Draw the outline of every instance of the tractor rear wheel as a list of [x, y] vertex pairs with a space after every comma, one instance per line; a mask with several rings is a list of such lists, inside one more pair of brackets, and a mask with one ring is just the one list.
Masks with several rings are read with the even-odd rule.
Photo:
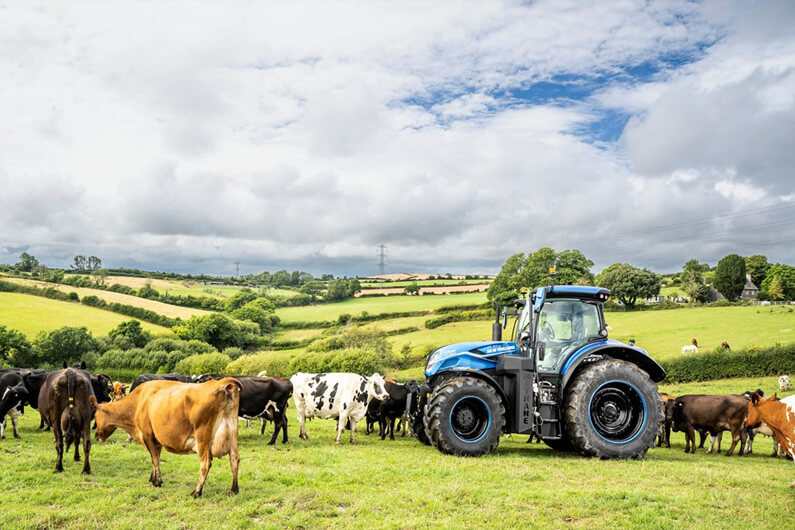
[[564, 399], [563, 420], [568, 437], [575, 449], [585, 455], [616, 459], [641, 458], [654, 444], [662, 418], [662, 403], [655, 384], [646, 373], [634, 364], [616, 359], [606, 359], [586, 366], [569, 386]]
[[503, 403], [494, 388], [481, 379], [463, 376], [448, 379], [434, 389], [429, 399], [425, 416], [425, 426], [432, 445], [444, 453], [460, 456], [482, 456], [496, 448], [503, 431], [505, 411]]

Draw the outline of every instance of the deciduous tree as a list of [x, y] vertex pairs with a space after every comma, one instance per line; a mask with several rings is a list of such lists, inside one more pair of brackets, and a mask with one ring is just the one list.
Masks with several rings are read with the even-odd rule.
[[734, 301], [738, 299], [742, 291], [746, 281], [746, 275], [745, 260], [740, 256], [736, 254], [730, 254], [719, 261], [715, 271], [714, 282], [715, 287], [727, 300]]

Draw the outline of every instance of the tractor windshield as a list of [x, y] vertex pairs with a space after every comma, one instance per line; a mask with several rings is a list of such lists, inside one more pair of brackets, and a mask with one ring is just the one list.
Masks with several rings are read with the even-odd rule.
[[601, 338], [599, 334], [601, 329], [599, 313], [597, 304], [588, 303], [578, 299], [548, 299], [545, 303], [538, 318], [537, 341], [545, 343], [545, 358], [538, 361], [538, 369], [542, 372], [558, 372], [568, 355], [592, 340]]

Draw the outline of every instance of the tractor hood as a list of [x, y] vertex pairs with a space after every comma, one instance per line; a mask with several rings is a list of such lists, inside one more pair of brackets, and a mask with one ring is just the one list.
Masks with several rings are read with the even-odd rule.
[[479, 341], [447, 345], [434, 351], [428, 358], [424, 374], [429, 377], [441, 371], [452, 369], [467, 370], [465, 369], [480, 370], [494, 368], [500, 356], [505, 355], [519, 355], [519, 349], [516, 343], [511, 341]]

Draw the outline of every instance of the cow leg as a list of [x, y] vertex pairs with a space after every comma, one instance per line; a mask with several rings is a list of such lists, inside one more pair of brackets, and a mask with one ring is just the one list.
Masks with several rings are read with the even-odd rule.
[[[731, 431], [732, 437], [732, 442], [730, 447], [725, 456], [731, 456], [737, 444], [740, 439], [740, 435], [739, 430]], [[738, 454], [742, 455], [742, 445]]]
[[152, 469], [149, 480], [154, 487], [161, 487], [162, 483], [162, 480], [160, 468], [160, 456], [162, 448], [152, 437], [147, 437], [143, 439], [144, 444], [148, 451], [149, 451], [152, 463]]
[[212, 441], [211, 439], [209, 444], [203, 444], [199, 447], [200, 469], [200, 476], [196, 486], [191, 496], [195, 498], [201, 496], [204, 484], [209, 473], [212, 463], [212, 458], [210, 445]]
[[699, 430], [700, 442], [698, 446], [699, 449], [705, 448], [704, 447], [707, 434], [707, 431], [702, 429], [703, 430]]
[[76, 433], [74, 435], [74, 461], [78, 462], [80, 461], [80, 457], [79, 448], [81, 439], [81, 435], [80, 435]]
[[13, 430], [13, 437], [19, 439], [20, 437], [18, 429], [18, 419], [16, 414], [12, 414], [11, 417], [12, 426]]
[[[347, 413], [343, 411], [338, 419], [337, 426], [337, 435], [335, 441], [336, 445], [341, 443], [341, 436], [346, 424], [348, 420]], [[353, 429], [351, 429], [351, 438], [353, 438]]]
[[306, 432], [305, 424], [306, 420], [305, 413], [299, 405], [298, 409], [297, 416], [299, 422], [300, 432], [299, 437], [303, 440], [309, 440]]
[[266, 424], [267, 423], [265, 419], [266, 418], [261, 418], [261, 424], [260, 435], [264, 435]]
[[388, 421], [386, 417], [380, 416], [378, 422], [379, 420], [379, 433], [381, 440], [384, 440], [388, 432]]
[[285, 411], [282, 411], [281, 416], [281, 422], [280, 422], [282, 430], [283, 436], [282, 443], [284, 444], [288, 443], [288, 433], [287, 429], [288, 425], [288, 419]]
[[695, 454], [696, 450], [695, 435], [695, 431], [692, 426], [688, 426], [686, 432], [686, 447], [685, 452]]
[[396, 418], [391, 418], [389, 428], [390, 426], [390, 440], [394, 440], [395, 438], [394, 434]]
[[351, 427], [350, 432], [350, 443], [352, 444], [356, 444], [355, 437], [356, 424], [357, 422], [351, 419], [349, 419]]
[[51, 422], [57, 456], [57, 459], [55, 469], [56, 472], [63, 472], [63, 433], [62, 433], [59, 419], [55, 419], [57, 420]]
[[752, 454], [752, 450], [753, 442], [755, 435], [754, 431], [751, 429], [745, 429], [747, 437], [747, 440], [745, 448], [745, 453], [748, 454]]
[[6, 419], [2, 417], [2, 421], [0, 421], [0, 440], [4, 440], [7, 438], [5, 437]]
[[229, 453], [230, 467], [233, 478], [230, 494], [238, 494], [239, 490], [238, 483], [238, 475], [240, 458], [238, 448], [238, 442], [235, 436], [235, 438], [230, 445]]
[[779, 445], [775, 435], [774, 433], [773, 440], [773, 451], [772, 456], [775, 457], [779, 455], [779, 450], [781, 455], [784, 458], [785, 454], [782, 447], [780, 451], [779, 449]]
[[90, 422], [91, 421], [87, 422], [82, 434], [83, 440], [83, 450], [85, 459], [82, 474], [90, 474], [91, 472], [90, 461], [89, 457], [91, 445], [91, 433]]

